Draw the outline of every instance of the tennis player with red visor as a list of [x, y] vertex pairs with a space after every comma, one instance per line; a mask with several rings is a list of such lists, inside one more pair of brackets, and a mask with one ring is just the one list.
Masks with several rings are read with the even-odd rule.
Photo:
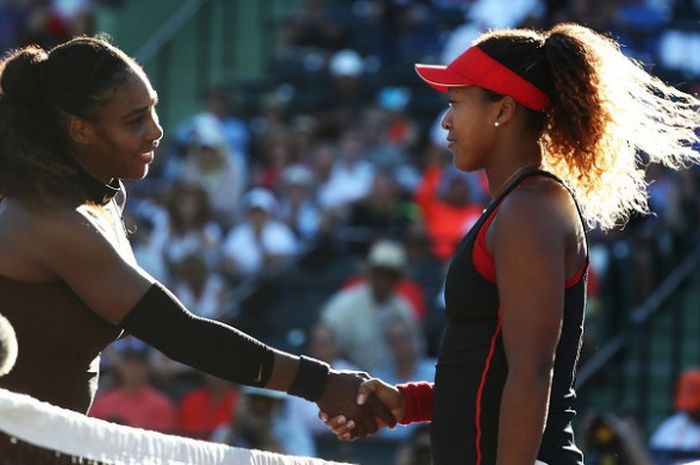
[[[545, 32], [530, 30], [507, 30], [486, 33], [448, 66], [415, 65], [419, 76], [435, 89], [449, 93], [450, 107], [443, 119], [455, 165], [463, 171], [486, 170], [492, 201], [457, 249], [448, 270], [445, 288], [447, 325], [437, 363], [434, 383], [418, 382], [393, 387], [375, 378], [362, 384], [357, 398], [360, 404], [373, 394], [383, 401], [402, 424], [420, 421], [431, 422], [433, 465], [583, 465], [583, 453], [576, 447], [572, 425], [575, 398], [574, 379], [582, 337], [588, 264], [587, 227], [607, 229], [624, 224], [632, 212], [647, 213], [645, 172], [637, 166], [636, 153], [645, 152], [651, 160], [676, 168], [683, 162], [697, 162], [695, 126], [699, 125], [696, 98], [664, 84], [621, 54], [617, 43], [583, 26], [562, 23]], [[322, 412], [321, 417], [340, 439], [354, 438], [354, 423], [341, 416], [331, 418]]]

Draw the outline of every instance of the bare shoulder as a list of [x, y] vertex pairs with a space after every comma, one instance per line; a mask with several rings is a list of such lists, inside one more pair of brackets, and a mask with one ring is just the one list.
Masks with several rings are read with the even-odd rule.
[[99, 229], [97, 215], [93, 220], [83, 207], [71, 206], [29, 206], [21, 202], [6, 200], [0, 203], [0, 273], [21, 280], [40, 281], [58, 279], [52, 271], [51, 263], [66, 257], [78, 257], [90, 250], [107, 249], [111, 246]]
[[576, 206], [570, 193], [562, 184], [550, 178], [538, 175], [516, 189], [503, 202], [493, 223], [503, 225], [507, 229], [514, 228], [514, 232], [523, 228], [564, 233], [576, 228], [578, 221], [578, 216]]

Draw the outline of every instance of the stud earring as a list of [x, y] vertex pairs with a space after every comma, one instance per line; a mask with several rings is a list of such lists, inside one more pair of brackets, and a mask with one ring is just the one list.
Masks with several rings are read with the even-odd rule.
[[494, 123], [494, 127], [498, 128], [500, 125], [499, 121], [495, 121]]

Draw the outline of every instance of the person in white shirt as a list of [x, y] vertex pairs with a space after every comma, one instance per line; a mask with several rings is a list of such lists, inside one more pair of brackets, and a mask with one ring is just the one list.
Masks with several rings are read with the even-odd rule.
[[676, 412], [661, 423], [651, 437], [650, 446], [653, 455], [659, 465], [667, 465], [679, 463], [686, 463], [692, 460], [700, 460], [700, 368], [690, 368], [681, 373], [678, 382], [678, 386], [674, 404]]
[[291, 229], [285, 224], [275, 219], [275, 214], [277, 207], [277, 202], [271, 192], [262, 188], [255, 188], [246, 194], [243, 200], [247, 208], [248, 217], [246, 221], [233, 227], [228, 234], [224, 242], [223, 251], [227, 268], [239, 277], [251, 277], [292, 257], [298, 253], [299, 246]]
[[400, 318], [411, 324], [415, 323], [410, 304], [394, 290], [406, 266], [406, 259], [403, 247], [395, 242], [383, 240], [374, 244], [370, 250], [367, 260], [367, 280], [351, 287], [342, 289], [331, 298], [322, 310], [320, 317], [321, 322], [330, 327], [335, 332], [342, 355], [362, 369], [371, 372], [381, 367], [392, 366], [393, 362], [391, 352], [384, 336], [384, 322], [396, 318]]

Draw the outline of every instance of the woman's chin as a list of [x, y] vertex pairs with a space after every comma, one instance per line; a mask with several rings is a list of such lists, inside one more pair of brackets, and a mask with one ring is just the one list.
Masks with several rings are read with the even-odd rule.
[[454, 166], [461, 171], [462, 171], [466, 172], [475, 170], [479, 168], [473, 163], [468, 160], [460, 159], [456, 157], [454, 161]]
[[120, 176], [121, 179], [136, 180], [140, 180], [146, 177], [149, 171], [149, 165], [145, 164], [147, 165], [142, 165], [137, 168], [134, 168], [130, 170], [122, 176]]

